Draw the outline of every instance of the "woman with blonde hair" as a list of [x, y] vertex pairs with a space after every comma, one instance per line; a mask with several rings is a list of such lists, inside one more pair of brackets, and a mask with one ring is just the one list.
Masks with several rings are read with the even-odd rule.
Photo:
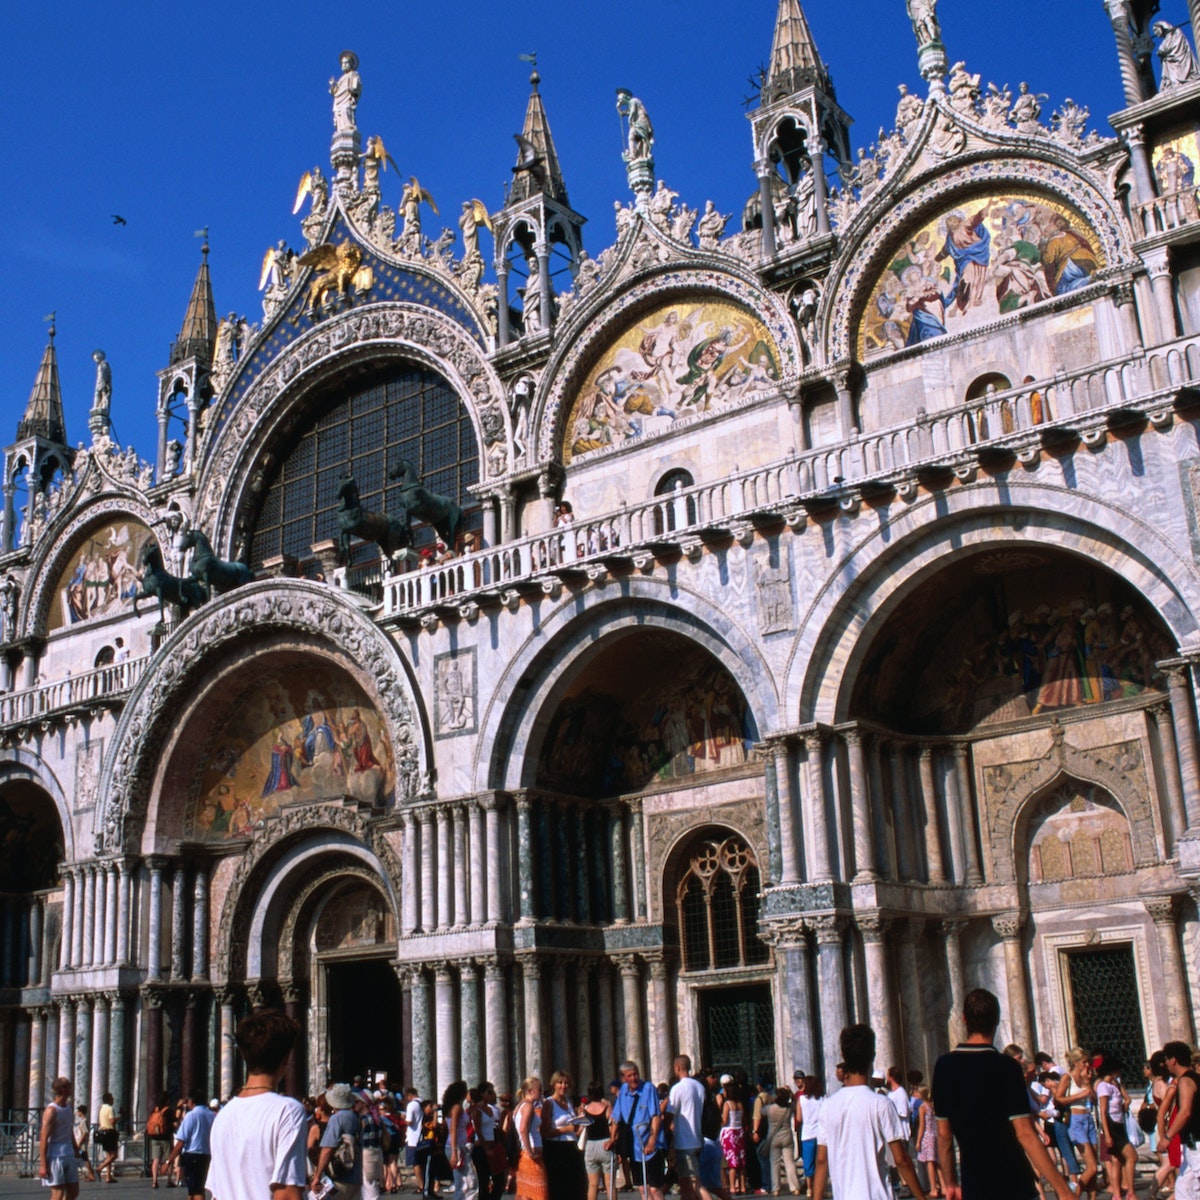
[[1094, 1093], [1091, 1063], [1085, 1051], [1076, 1046], [1067, 1052], [1068, 1069], [1054, 1089], [1054, 1098], [1058, 1104], [1069, 1109], [1068, 1137], [1081, 1158], [1083, 1169], [1079, 1179], [1080, 1194], [1095, 1194], [1098, 1189], [1098, 1136], [1094, 1113]]
[[523, 1081], [521, 1089], [522, 1099], [516, 1110], [515, 1120], [520, 1148], [520, 1155], [516, 1176], [516, 1200], [547, 1200], [546, 1173], [543, 1164], [542, 1115], [543, 1104], [542, 1083], [538, 1076], [530, 1076]]
[[564, 1071], [555, 1071], [550, 1080], [550, 1094], [542, 1107], [542, 1140], [548, 1193], [551, 1200], [577, 1200], [587, 1192], [587, 1180], [583, 1157], [577, 1142], [579, 1127], [584, 1121], [574, 1110], [570, 1093], [572, 1078]]

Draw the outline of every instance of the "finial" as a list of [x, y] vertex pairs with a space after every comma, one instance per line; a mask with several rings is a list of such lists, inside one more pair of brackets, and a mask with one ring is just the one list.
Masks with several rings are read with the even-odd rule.
[[53, 343], [56, 333], [56, 310], [48, 314], [42, 319], [49, 324], [48, 336], [51, 343]]
[[531, 72], [529, 81], [535, 91], [542, 80], [537, 69], [537, 52], [532, 52], [527, 54], [522, 54], [518, 55], [519, 61], [531, 63]]
[[210, 250], [208, 239], [209, 233], [209, 227], [206, 226], [201, 229], [194, 231], [194, 237], [205, 239], [202, 246], [202, 255], [206, 260]]

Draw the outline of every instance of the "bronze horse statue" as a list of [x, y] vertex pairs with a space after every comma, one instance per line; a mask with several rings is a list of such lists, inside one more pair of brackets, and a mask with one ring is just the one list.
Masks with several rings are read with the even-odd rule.
[[400, 498], [405, 507], [408, 520], [416, 518], [426, 521], [433, 526], [439, 537], [451, 551], [455, 548], [457, 534], [463, 519], [462, 509], [452, 499], [432, 493], [422, 485], [416, 472], [406, 460], [398, 460], [387, 473], [390, 479], [399, 480], [401, 485]]
[[365, 540], [375, 542], [387, 558], [411, 547], [411, 536], [406, 512], [405, 519], [396, 519], [381, 513], [369, 513], [363, 508], [357, 485], [352, 475], [346, 474], [338, 490], [339, 506], [336, 514], [340, 532], [338, 546], [343, 562], [348, 560], [351, 536], [356, 535]]
[[201, 584], [190, 578], [179, 578], [166, 571], [160, 549], [154, 541], [148, 539], [138, 556], [141, 569], [141, 589], [133, 595], [134, 614], [138, 615], [138, 600], [156, 597], [158, 601], [160, 622], [164, 620], [166, 603], [170, 603], [179, 607], [182, 616], [186, 617], [192, 609], [204, 603], [205, 597]]
[[207, 599], [211, 599], [214, 592], [222, 593], [247, 583], [253, 582], [255, 575], [249, 566], [241, 562], [222, 560], [218, 558], [205, 534], [198, 529], [190, 529], [183, 539], [179, 548], [194, 550], [190, 571], [190, 579], [203, 587]]

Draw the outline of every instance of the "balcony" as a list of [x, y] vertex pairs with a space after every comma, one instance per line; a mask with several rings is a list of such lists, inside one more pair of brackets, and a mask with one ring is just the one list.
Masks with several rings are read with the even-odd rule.
[[140, 680], [152, 658], [148, 655], [118, 663], [114, 663], [79, 674], [0, 696], [0, 728], [50, 722], [68, 714], [79, 714], [120, 701]]
[[919, 480], [945, 478], [955, 471], [968, 473], [981, 462], [1036, 461], [1045, 445], [1102, 444], [1109, 430], [1145, 422], [1169, 425], [1176, 407], [1191, 402], [1200, 376], [1200, 337], [1187, 337], [1154, 349], [1019, 387], [929, 415], [919, 410], [914, 420], [833, 445], [788, 455], [777, 462], [490, 548], [436, 565], [371, 580], [370, 593], [383, 596], [377, 618], [406, 622], [443, 609], [469, 616], [471, 605], [493, 601], [514, 606], [522, 596], [553, 595], [570, 578], [602, 578], [614, 557], [636, 562], [639, 555], [697, 553], [706, 538], [752, 532], [756, 521], [803, 526], [807, 513], [840, 505], [852, 509], [864, 494], [914, 487]]
[[1191, 187], [1156, 197], [1138, 206], [1144, 239], [1170, 240], [1163, 237], [1186, 227], [1192, 227], [1200, 233], [1200, 189]]

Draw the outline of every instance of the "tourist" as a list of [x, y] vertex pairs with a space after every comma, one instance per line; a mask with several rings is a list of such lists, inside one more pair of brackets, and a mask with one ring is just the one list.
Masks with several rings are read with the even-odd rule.
[[272, 1200], [300, 1200], [307, 1176], [306, 1145], [307, 1121], [304, 1108], [298, 1101], [278, 1094], [276, 1088], [284, 1077], [300, 1026], [289, 1016], [275, 1010], [256, 1010], [239, 1022], [235, 1038], [248, 1075], [238, 1095], [227, 1101], [215, 1118], [210, 1133], [212, 1160], [207, 1183], [214, 1200], [267, 1200], [268, 1191]]
[[[169, 1126], [171, 1109], [169, 1098], [163, 1091], [156, 1098], [146, 1122], [145, 1130], [148, 1138], [152, 1183], [153, 1188], [158, 1188], [158, 1181], [161, 1169], [170, 1151], [172, 1127]], [[170, 1170], [166, 1172], [169, 1186], [170, 1184]]]
[[744, 1130], [745, 1104], [742, 1092], [731, 1074], [723, 1074], [720, 1081], [722, 1087], [721, 1100], [722, 1126], [720, 1136], [720, 1142], [725, 1160], [726, 1188], [732, 1196], [743, 1195], [746, 1191], [745, 1166], [745, 1137]]
[[1115, 1200], [1133, 1200], [1134, 1174], [1138, 1157], [1136, 1148], [1130, 1143], [1125, 1124], [1130, 1103], [1128, 1093], [1120, 1079], [1118, 1064], [1107, 1055], [1094, 1070], [1099, 1081], [1095, 1086], [1096, 1111], [1101, 1139], [1108, 1156], [1106, 1165], [1110, 1190]]
[[[1056, 1169], [1035, 1126], [1022, 1066], [1011, 1056], [996, 1051], [993, 1041], [1000, 1019], [1000, 1003], [992, 993], [982, 988], [969, 992], [962, 1008], [967, 1040], [936, 1061], [932, 1089], [937, 1128], [941, 1178], [948, 1200], [961, 1200], [964, 1194], [971, 1200], [1031, 1200], [1037, 1192], [1037, 1175], [1046, 1178], [1060, 1200], [1073, 1200], [1067, 1180]], [[957, 1140], [962, 1176], [961, 1185], [953, 1151]]]
[[[361, 1103], [360, 1120], [360, 1141], [362, 1152], [363, 1200], [377, 1200], [384, 1185], [384, 1124], [377, 1100], [364, 1090], [356, 1094]], [[382, 1100], [384, 1093], [380, 1091], [375, 1094]]]
[[515, 1184], [517, 1200], [545, 1200], [546, 1188], [546, 1177], [543, 1162], [542, 1129], [542, 1084], [540, 1078], [532, 1075], [524, 1080], [521, 1090], [522, 1099], [516, 1110], [514, 1119], [519, 1140], [520, 1152]]
[[423, 1168], [417, 1163], [417, 1146], [421, 1139], [422, 1121], [423, 1114], [421, 1102], [416, 1088], [410, 1086], [404, 1091], [405, 1108], [404, 1112], [405, 1130], [405, 1165], [414, 1170], [416, 1189], [419, 1193], [424, 1190]]
[[594, 1080], [588, 1083], [585, 1101], [580, 1109], [581, 1115], [588, 1118], [592, 1123], [588, 1128], [588, 1135], [584, 1149], [584, 1162], [588, 1183], [587, 1200], [598, 1200], [602, 1190], [607, 1194], [610, 1182], [612, 1152], [606, 1147], [606, 1132], [609, 1126], [611, 1114], [611, 1105], [605, 1094], [605, 1090], [601, 1081]]
[[1174, 1110], [1164, 1130], [1164, 1139], [1169, 1142], [1179, 1138], [1181, 1150], [1179, 1168], [1175, 1191], [1175, 1200], [1200, 1200], [1200, 1084], [1200, 1076], [1194, 1067], [1191, 1047], [1185, 1041], [1170, 1041], [1163, 1048], [1164, 1059], [1175, 1085]]
[[1068, 1051], [1067, 1060], [1068, 1070], [1061, 1078], [1054, 1092], [1056, 1103], [1069, 1111], [1068, 1136], [1082, 1167], [1079, 1176], [1080, 1194], [1095, 1193], [1098, 1189], [1098, 1136], [1094, 1116], [1094, 1093], [1090, 1058], [1081, 1048], [1075, 1047]]
[[[706, 1095], [706, 1089], [700, 1081], [691, 1077], [691, 1060], [686, 1054], [674, 1058], [673, 1069], [675, 1081], [668, 1094], [667, 1111], [670, 1115], [674, 1164], [683, 1200], [699, 1200], [700, 1154], [703, 1142], [702, 1121]], [[596, 1199], [589, 1194], [589, 1200]]]
[[107, 1091], [102, 1094], [100, 1107], [97, 1116], [96, 1143], [106, 1156], [96, 1169], [96, 1173], [108, 1183], [114, 1182], [114, 1167], [119, 1147], [119, 1136], [112, 1093]]
[[649, 1082], [641, 1079], [639, 1066], [630, 1059], [621, 1064], [619, 1073], [623, 1082], [612, 1110], [608, 1148], [617, 1146], [631, 1158], [633, 1183], [656, 1200], [663, 1200], [665, 1167], [660, 1138], [662, 1122], [656, 1088]]
[[816, 1076], [809, 1075], [804, 1077], [803, 1084], [804, 1090], [799, 1103], [801, 1122], [799, 1133], [803, 1173], [806, 1181], [805, 1186], [810, 1188], [815, 1169], [820, 1130], [820, 1116], [825, 1100], [825, 1090], [823, 1082]]
[[835, 1197], [851, 1200], [894, 1200], [888, 1177], [889, 1152], [899, 1174], [917, 1200], [926, 1200], [908, 1152], [909, 1122], [888, 1099], [871, 1090], [870, 1081], [876, 1041], [874, 1031], [865, 1025], [852, 1025], [841, 1030], [840, 1045], [843, 1062], [839, 1065], [843, 1086], [822, 1105], [816, 1161], [811, 1183], [811, 1197], [822, 1199], [827, 1181], [832, 1181]]
[[360, 1112], [366, 1109], [360, 1093], [356, 1093], [347, 1084], [335, 1084], [326, 1090], [325, 1095], [331, 1114], [320, 1142], [320, 1152], [311, 1182], [312, 1190], [316, 1190], [327, 1168], [334, 1181], [339, 1200], [359, 1200], [363, 1179]]
[[463, 1079], [450, 1084], [444, 1091], [442, 1099], [442, 1115], [447, 1127], [447, 1158], [452, 1172], [454, 1200], [475, 1200], [479, 1190], [479, 1182], [471, 1155], [468, 1137], [469, 1119], [467, 1111], [468, 1086]]
[[768, 1150], [768, 1169], [762, 1181], [762, 1186], [769, 1195], [782, 1194], [785, 1179], [788, 1188], [793, 1195], [800, 1195], [800, 1182], [797, 1174], [795, 1152], [793, 1139], [792, 1098], [790, 1090], [782, 1086], [776, 1089], [771, 1103], [765, 1105], [763, 1110], [766, 1132], [763, 1141]]
[[51, 1088], [53, 1099], [43, 1112], [39, 1137], [39, 1176], [51, 1190], [51, 1200], [75, 1200], [79, 1192], [79, 1148], [75, 1138], [70, 1103], [73, 1087], [69, 1079], [61, 1076], [54, 1079]]
[[550, 1094], [542, 1106], [542, 1142], [549, 1200], [578, 1200], [587, 1190], [586, 1173], [582, 1156], [577, 1143], [582, 1118], [573, 1109], [570, 1091], [572, 1079], [567, 1073], [555, 1070], [550, 1080]]
[[475, 1130], [472, 1152], [483, 1200], [500, 1200], [504, 1192], [508, 1170], [507, 1154], [501, 1130], [502, 1111], [499, 1105], [494, 1083], [484, 1080], [471, 1094], [473, 1102], [469, 1113]]
[[175, 1136], [175, 1142], [168, 1158], [168, 1167], [179, 1159], [189, 1200], [204, 1200], [204, 1192], [211, 1161], [211, 1128], [218, 1114], [205, 1104], [202, 1090], [197, 1090], [186, 1100], [186, 1111]]
[[306, 1107], [310, 1110], [311, 1122], [306, 1137], [306, 1156], [311, 1166], [315, 1167], [320, 1154], [320, 1142], [331, 1114], [330, 1110], [323, 1094], [318, 1097], [310, 1097], [306, 1102]]
[[939, 1175], [936, 1125], [934, 1112], [930, 1097], [930, 1087], [919, 1083], [914, 1090], [914, 1096], [919, 1102], [915, 1137], [918, 1164], [924, 1163], [928, 1182], [927, 1195], [932, 1198], [941, 1196], [943, 1192]]
[[85, 1174], [89, 1182], [96, 1182], [96, 1174], [91, 1165], [89, 1148], [90, 1130], [87, 1105], [80, 1105], [76, 1108], [73, 1128], [77, 1149], [77, 1156], [81, 1173]]

